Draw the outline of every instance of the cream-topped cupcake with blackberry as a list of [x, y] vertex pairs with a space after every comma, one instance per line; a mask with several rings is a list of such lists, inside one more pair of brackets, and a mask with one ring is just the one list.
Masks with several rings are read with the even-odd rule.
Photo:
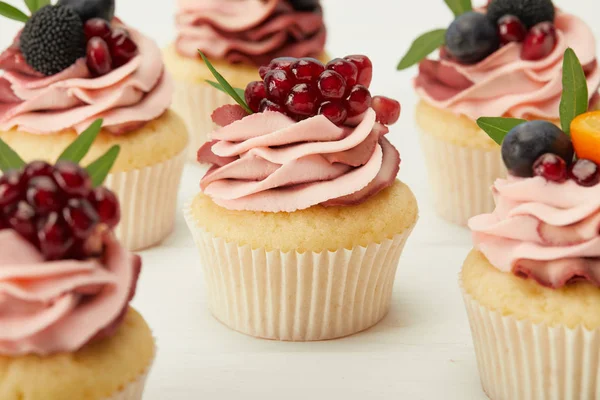
[[31, 17], [15, 9], [9, 15], [26, 23], [11, 46], [0, 55], [0, 137], [18, 151], [25, 160], [54, 160], [78, 134], [97, 118], [104, 119], [103, 129], [87, 156], [92, 158], [119, 144], [122, 152], [107, 181], [107, 186], [115, 191], [123, 205], [123, 220], [115, 233], [129, 249], [141, 249], [158, 243], [171, 232], [174, 222], [177, 190], [183, 167], [188, 139], [184, 122], [169, 109], [173, 86], [161, 60], [161, 51], [152, 40], [114, 17], [114, 1], [96, 0], [62, 0], [55, 4], [32, 10]]

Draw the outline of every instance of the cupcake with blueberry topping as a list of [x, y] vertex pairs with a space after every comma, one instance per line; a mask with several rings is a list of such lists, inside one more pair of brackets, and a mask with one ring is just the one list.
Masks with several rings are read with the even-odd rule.
[[[228, 327], [255, 337], [291, 341], [325, 340], [351, 335], [375, 325], [389, 310], [395, 273], [403, 247], [418, 219], [417, 203], [410, 189], [396, 178], [400, 162], [399, 152], [384, 136], [400, 116], [400, 103], [378, 95], [372, 98], [364, 74], [351, 61], [340, 60], [325, 69], [321, 64], [300, 59], [289, 65], [276, 65], [266, 73], [265, 80], [249, 83], [246, 90], [248, 105], [220, 74], [215, 73], [221, 88], [235, 98], [239, 105], [226, 105], [214, 111], [211, 119], [221, 127], [212, 133], [213, 140], [199, 148], [198, 161], [212, 165], [200, 183], [201, 191], [192, 201], [186, 211], [186, 219], [200, 252], [205, 274], [211, 312]], [[356, 60], [369, 61], [366, 56], [352, 56]], [[279, 75], [294, 78], [278, 80]]]
[[[449, 28], [432, 31], [418, 39], [397, 68], [403, 69], [419, 63], [419, 73], [414, 82], [414, 87], [421, 99], [416, 115], [437, 211], [443, 218], [463, 226], [471, 216], [492, 211], [494, 204], [488, 189], [495, 179], [505, 176], [506, 170], [502, 164], [499, 149], [476, 124], [477, 118], [488, 115], [499, 115], [530, 120], [543, 120], [558, 123], [558, 107], [562, 87], [561, 76], [562, 55], [567, 47], [573, 48], [584, 66], [592, 109], [597, 107], [597, 93], [600, 82], [600, 72], [596, 58], [596, 43], [592, 31], [580, 18], [557, 9], [550, 0], [492, 0], [486, 8], [475, 10], [454, 7], [456, 18]], [[439, 48], [439, 58], [423, 58]]]
[[172, 95], [172, 81], [164, 69], [160, 50], [152, 40], [114, 17], [114, 0], [62, 0], [55, 4], [32, 10], [31, 16], [12, 13], [26, 22], [13, 44], [0, 55], [0, 137], [18, 151], [25, 160], [54, 160], [78, 134], [97, 118], [104, 119], [103, 129], [90, 151], [88, 160], [119, 144], [122, 152], [106, 182], [123, 204], [123, 219], [116, 231], [117, 236], [129, 249], [141, 249], [158, 243], [170, 233], [174, 225], [177, 190], [185, 160], [185, 151], [188, 140], [185, 124], [169, 107]]
[[600, 319], [597, 312], [600, 301], [600, 205], [598, 201], [600, 190], [600, 158], [597, 151], [600, 119], [598, 112], [587, 112], [585, 74], [573, 52], [569, 50], [565, 54], [565, 90], [562, 101], [561, 120], [564, 131], [548, 121], [517, 121], [513, 119], [487, 118], [483, 121], [490, 136], [502, 144], [502, 155], [510, 177], [494, 182], [492, 190], [496, 204], [494, 212], [473, 217], [469, 222], [475, 248], [465, 261], [461, 275], [461, 284], [471, 325], [482, 384], [485, 392], [492, 400], [557, 399], [598, 399], [598, 342], [600, 338]]
[[195, 150], [206, 141], [208, 135], [215, 127], [210, 118], [212, 111], [222, 105], [231, 103], [231, 99], [206, 83], [213, 76], [199, 57], [198, 50], [204, 52], [218, 70], [227, 76], [233, 87], [244, 88], [248, 82], [259, 79], [258, 68], [267, 65], [274, 59], [280, 57], [310, 57], [326, 61], [325, 50], [326, 30], [319, 0], [178, 0], [177, 25], [177, 37], [175, 42], [164, 51], [165, 63], [175, 79], [176, 88], [173, 106], [188, 124], [192, 142], [190, 158], [196, 160]]
[[2, 176], [0, 180], [0, 308], [0, 369], [3, 373], [0, 382], [0, 397], [4, 400], [53, 400], [76, 399], [103, 400], [141, 400], [145, 382], [155, 355], [154, 338], [145, 320], [128, 305], [134, 295], [141, 267], [141, 258], [127, 251], [116, 239], [112, 232], [119, 219], [119, 204], [114, 194], [101, 184], [115, 160], [115, 151], [107, 153], [84, 169], [77, 164], [98, 130], [82, 137], [65, 151], [55, 165], [38, 160], [27, 164], [0, 139], [0, 147]]

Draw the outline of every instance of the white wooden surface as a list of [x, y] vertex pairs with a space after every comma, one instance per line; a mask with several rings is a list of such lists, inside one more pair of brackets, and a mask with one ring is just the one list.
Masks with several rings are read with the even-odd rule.
[[[401, 121], [393, 127], [390, 137], [402, 154], [400, 178], [407, 182], [417, 195], [421, 210], [420, 221], [402, 256], [394, 293], [392, 311], [378, 326], [354, 337], [323, 343], [280, 343], [253, 339], [229, 330], [213, 319], [209, 313], [197, 254], [180, 212], [175, 232], [162, 246], [143, 253], [144, 268], [134, 305], [141, 311], [152, 327], [157, 338], [159, 351], [144, 400], [233, 399], [261, 400], [338, 399], [482, 400], [486, 398], [481, 390], [467, 321], [457, 283], [460, 266], [470, 247], [470, 235], [466, 230], [449, 225], [433, 215], [426, 176], [413, 117], [416, 99], [409, 83], [416, 71], [396, 72], [395, 65], [415, 37], [420, 33], [449, 24], [452, 18], [442, 0], [323, 0], [330, 34], [328, 48], [332, 57], [361, 52], [370, 55], [375, 63], [375, 76], [372, 92], [399, 98], [403, 106]], [[117, 0], [118, 14], [126, 21], [152, 36], [165, 46], [174, 36], [172, 18], [176, 0]], [[596, 17], [600, 11], [598, 0], [555, 0], [556, 4], [585, 18], [594, 28], [596, 35], [600, 35]], [[202, 169], [191, 165], [186, 168], [179, 199], [180, 209], [197, 191]], [[8, 45], [20, 25], [0, 19], [0, 47]], [[22, 7], [21, 0], [7, 1]]]

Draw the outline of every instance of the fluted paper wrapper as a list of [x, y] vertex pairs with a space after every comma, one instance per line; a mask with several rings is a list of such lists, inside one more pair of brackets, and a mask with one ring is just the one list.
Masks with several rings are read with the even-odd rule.
[[142, 375], [135, 381], [130, 383], [124, 387], [122, 391], [104, 400], [142, 400], [146, 382], [148, 374], [148, 372]]
[[173, 229], [177, 210], [177, 194], [186, 158], [185, 150], [178, 155], [164, 162], [143, 168], [130, 171], [112, 173], [106, 178], [105, 186], [115, 192], [120, 201], [121, 209], [121, 221], [115, 231], [118, 238], [126, 248], [132, 251], [142, 250], [160, 242], [168, 236]]
[[471, 327], [483, 390], [493, 400], [593, 400], [600, 399], [600, 329], [590, 331], [582, 327], [571, 329], [564, 326], [551, 327], [544, 324], [535, 324], [526, 320], [518, 320], [510, 316], [504, 316], [481, 305], [463, 290], [463, 294]]
[[466, 226], [469, 219], [474, 216], [492, 212], [496, 206], [490, 189], [496, 179], [505, 177], [507, 172], [501, 157], [500, 149], [488, 150], [461, 146], [441, 140], [432, 135], [425, 133], [421, 133], [421, 142], [427, 166], [430, 184], [433, 192], [435, 209], [440, 216], [450, 222], [460, 225]]
[[214, 316], [227, 326], [235, 330], [255, 337], [287, 341], [311, 341], [332, 339], [351, 335], [369, 328], [378, 323], [387, 313], [390, 307], [393, 285], [400, 256], [411, 229], [379, 244], [373, 243], [366, 247], [357, 247], [351, 250], [342, 249], [334, 252], [307, 253], [268, 251], [230, 243], [207, 232], [195, 222], [188, 209], [185, 215], [195, 242], [199, 249], [208, 291], [209, 305]]
[[216, 108], [228, 104], [236, 104], [229, 95], [220, 91], [206, 83], [192, 83], [180, 81], [175, 82], [176, 87], [172, 105], [172, 109], [180, 115], [187, 125], [190, 136], [190, 142], [188, 160], [194, 162], [197, 160], [197, 151], [208, 139], [210, 133], [216, 129], [216, 127], [211, 118], [212, 114]]

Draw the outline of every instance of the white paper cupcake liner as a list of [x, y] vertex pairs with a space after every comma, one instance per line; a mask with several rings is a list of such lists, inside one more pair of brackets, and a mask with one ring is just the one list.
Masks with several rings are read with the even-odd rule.
[[215, 130], [216, 126], [212, 121], [211, 116], [214, 110], [219, 107], [228, 104], [236, 104], [228, 95], [220, 91], [205, 83], [193, 83], [177, 81], [172, 105], [172, 109], [180, 115], [187, 125], [190, 136], [190, 142], [188, 160], [194, 162], [197, 160], [197, 152], [201, 145], [207, 141], [210, 133]]
[[600, 329], [590, 331], [582, 327], [571, 329], [564, 326], [551, 327], [544, 324], [535, 324], [526, 320], [519, 320], [510, 316], [503, 316], [499, 313], [485, 308], [463, 290], [463, 294], [471, 327], [475, 350], [483, 389], [491, 400], [600, 400]]
[[225, 325], [235, 330], [255, 337], [287, 341], [311, 341], [332, 339], [347, 336], [367, 329], [378, 323], [389, 311], [395, 275], [401, 253], [412, 228], [380, 244], [373, 243], [366, 247], [357, 247], [351, 250], [342, 249], [334, 252], [307, 253], [268, 251], [230, 243], [207, 232], [195, 222], [188, 207], [185, 214], [188, 224], [199, 250], [208, 292], [209, 305], [214, 316]]
[[122, 391], [104, 400], [142, 400], [146, 382], [149, 371], [139, 377], [138, 379], [124, 387]]
[[117, 194], [120, 201], [121, 209], [121, 221], [115, 231], [118, 238], [126, 248], [132, 251], [137, 251], [159, 243], [169, 235], [173, 229], [177, 208], [177, 194], [186, 158], [186, 151], [164, 162], [135, 170], [109, 174], [104, 185]]
[[490, 188], [496, 179], [506, 177], [506, 169], [501, 158], [500, 149], [487, 150], [471, 147], [465, 147], [446, 142], [426, 133], [421, 133], [421, 142], [427, 166], [430, 184], [433, 192], [434, 205], [437, 212], [441, 217], [453, 223], [465, 226], [471, 217], [485, 213], [494, 211], [495, 205]]

